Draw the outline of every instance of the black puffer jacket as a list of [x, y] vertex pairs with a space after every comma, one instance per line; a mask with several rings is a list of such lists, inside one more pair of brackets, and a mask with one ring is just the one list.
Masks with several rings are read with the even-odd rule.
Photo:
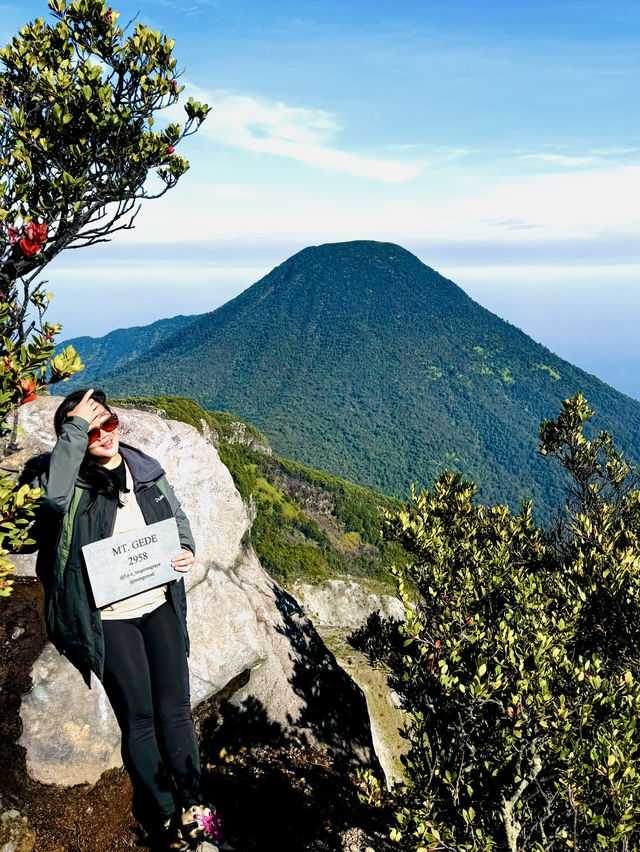
[[[38, 549], [36, 570], [45, 590], [45, 621], [50, 640], [80, 671], [89, 685], [91, 670], [102, 680], [104, 665], [104, 645], [101, 616], [93, 602], [81, 549], [85, 545], [113, 535], [118, 501], [100, 495], [90, 508], [88, 486], [78, 475], [87, 445], [88, 422], [77, 416], [65, 420], [59, 438], [52, 452], [33, 458], [24, 469], [21, 481], [43, 489], [44, 493], [34, 528]], [[195, 545], [188, 521], [159, 463], [141, 451], [121, 443], [120, 452], [132, 475], [135, 496], [147, 524], [175, 517], [181, 545], [195, 553]], [[189, 643], [186, 622], [186, 599], [184, 580], [169, 583], [169, 600], [182, 624], [188, 653]]]

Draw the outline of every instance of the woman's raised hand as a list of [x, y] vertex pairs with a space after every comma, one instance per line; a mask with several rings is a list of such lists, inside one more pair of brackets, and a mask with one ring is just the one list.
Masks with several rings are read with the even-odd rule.
[[67, 417], [77, 416], [82, 418], [89, 423], [89, 428], [95, 428], [98, 424], [108, 414], [100, 403], [90, 397], [95, 389], [90, 388], [85, 394], [78, 404], [67, 414]]

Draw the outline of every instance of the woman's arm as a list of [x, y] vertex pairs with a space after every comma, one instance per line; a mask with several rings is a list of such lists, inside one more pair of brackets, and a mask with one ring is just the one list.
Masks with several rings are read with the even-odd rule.
[[63, 423], [61, 433], [51, 453], [48, 475], [42, 485], [44, 492], [42, 499], [44, 504], [61, 513], [66, 513], [71, 503], [78, 474], [87, 447], [89, 422], [80, 416], [73, 416], [66, 419]]
[[106, 416], [103, 406], [92, 398], [93, 388], [89, 388], [79, 402], [68, 414], [62, 425], [61, 432], [51, 454], [48, 478], [44, 488], [43, 503], [56, 511], [66, 513], [73, 497], [75, 484], [88, 444], [88, 432]]
[[165, 477], [163, 477], [162, 490], [166, 492], [167, 500], [177, 524], [180, 542], [182, 547], [190, 550], [192, 554], [195, 554], [195, 543], [189, 522], [171, 486]]

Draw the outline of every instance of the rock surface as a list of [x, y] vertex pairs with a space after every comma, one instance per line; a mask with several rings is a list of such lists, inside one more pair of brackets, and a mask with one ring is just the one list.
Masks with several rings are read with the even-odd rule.
[[314, 624], [326, 627], [355, 629], [366, 623], [368, 617], [372, 612], [379, 611], [383, 617], [404, 618], [404, 612], [402, 603], [393, 595], [377, 594], [369, 589], [364, 582], [347, 579], [333, 579], [319, 585], [313, 585], [299, 581], [294, 582], [292, 592]]
[[247, 424], [241, 421], [236, 421], [231, 424], [232, 433], [227, 439], [229, 444], [242, 444], [247, 446], [254, 451], [259, 452], [265, 455], [272, 455], [272, 450], [270, 446], [261, 440], [247, 429]]
[[10, 809], [2, 813], [0, 817], [0, 852], [33, 852], [36, 842], [36, 833], [29, 825], [27, 818], [21, 815], [20, 812], [14, 809]]
[[399, 733], [405, 721], [397, 697], [388, 687], [386, 671], [371, 668], [364, 654], [349, 645], [347, 638], [355, 629], [365, 624], [370, 614], [377, 611], [384, 617], [404, 619], [403, 605], [395, 596], [373, 592], [366, 582], [349, 579], [333, 579], [316, 586], [298, 581], [294, 583], [292, 591], [324, 641], [334, 654], [341, 667], [348, 673], [363, 691], [367, 702], [374, 747], [388, 788], [403, 782], [404, 772], [401, 757], [407, 750], [407, 742]]
[[[212, 696], [236, 679], [245, 684], [231, 696], [230, 709], [258, 738], [265, 729], [296, 733], [311, 743], [327, 746], [352, 761], [375, 762], [365, 701], [360, 690], [340, 667], [292, 596], [280, 589], [261, 567], [248, 542], [250, 524], [245, 506], [215, 448], [190, 425], [162, 419], [153, 413], [116, 409], [121, 419], [120, 438], [155, 457], [162, 463], [191, 523], [197, 546], [197, 564], [186, 579], [189, 605], [189, 628], [192, 645], [190, 664], [193, 706]], [[89, 692], [77, 671], [49, 645], [32, 668], [33, 689], [22, 699], [21, 714], [24, 730], [20, 743], [26, 748], [29, 773], [38, 780], [61, 784], [94, 783], [105, 769], [120, 764], [119, 730], [103, 690], [96, 680]], [[20, 408], [21, 451], [4, 460], [3, 466], [18, 472], [29, 457], [50, 449], [55, 441], [51, 426], [59, 398], [44, 397]], [[34, 574], [35, 556], [16, 557], [20, 574]]]

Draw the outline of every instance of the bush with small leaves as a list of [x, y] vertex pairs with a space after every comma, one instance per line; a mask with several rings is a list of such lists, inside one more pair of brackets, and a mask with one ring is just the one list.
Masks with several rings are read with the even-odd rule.
[[407, 785], [392, 835], [401, 848], [413, 851], [439, 849], [480, 852], [631, 849], [640, 845], [640, 729], [640, 496], [632, 469], [617, 452], [607, 432], [588, 442], [582, 426], [593, 414], [580, 393], [564, 403], [559, 418], [541, 425], [541, 453], [559, 460], [574, 478], [564, 520], [548, 534], [535, 527], [527, 503], [513, 516], [505, 505], [488, 508], [474, 504], [475, 486], [452, 474], [442, 475], [431, 492], [413, 493], [411, 503], [402, 511], [386, 514], [385, 537], [402, 545], [411, 556], [393, 567], [400, 599], [405, 605], [406, 622], [398, 628], [405, 648], [376, 653], [393, 670], [389, 681], [403, 703], [410, 749], [406, 757]]

